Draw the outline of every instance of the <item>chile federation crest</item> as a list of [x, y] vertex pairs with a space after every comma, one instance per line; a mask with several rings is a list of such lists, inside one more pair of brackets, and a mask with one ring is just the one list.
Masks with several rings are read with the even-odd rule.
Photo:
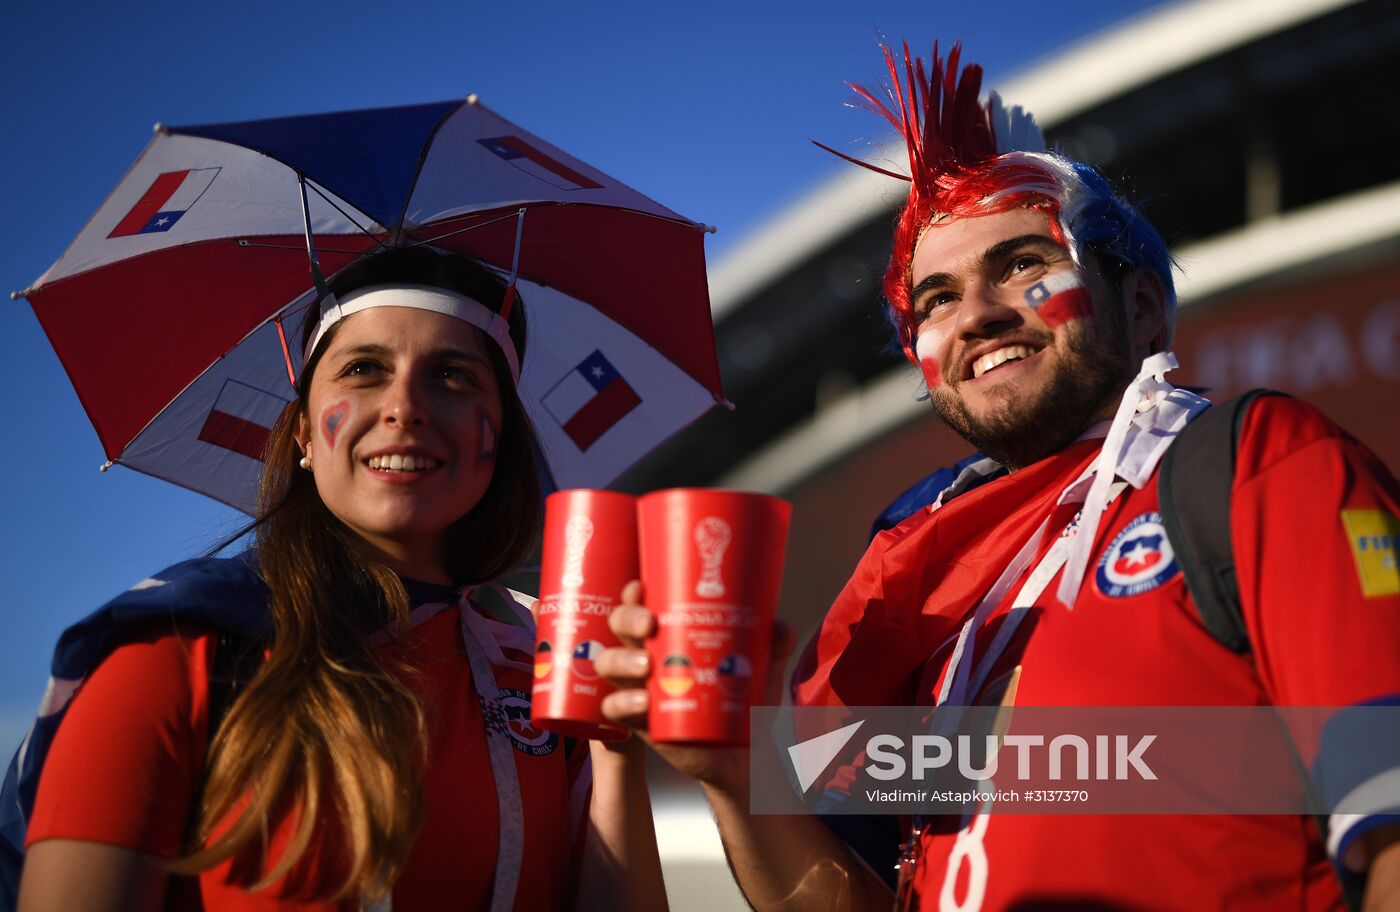
[[499, 689], [499, 700], [497, 704], [501, 715], [502, 730], [509, 736], [512, 746], [518, 751], [534, 756], [544, 756], [553, 753], [560, 739], [557, 734], [535, 727], [531, 721], [531, 708], [530, 695], [523, 690], [507, 687]]
[[1149, 511], [1134, 518], [1114, 539], [1098, 563], [1096, 573], [1096, 584], [1102, 595], [1114, 598], [1134, 596], [1154, 589], [1171, 580], [1181, 572], [1159, 512]]

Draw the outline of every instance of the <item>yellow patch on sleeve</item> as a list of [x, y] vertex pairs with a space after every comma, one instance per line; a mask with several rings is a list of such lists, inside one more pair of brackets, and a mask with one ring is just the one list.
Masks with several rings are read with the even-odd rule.
[[1369, 597], [1400, 594], [1400, 519], [1383, 509], [1343, 509], [1340, 514], [1355, 561], [1363, 595]]

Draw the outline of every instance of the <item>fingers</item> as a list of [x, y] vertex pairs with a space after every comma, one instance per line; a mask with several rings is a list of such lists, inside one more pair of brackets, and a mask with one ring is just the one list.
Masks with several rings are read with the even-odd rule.
[[655, 635], [656, 625], [654, 615], [642, 604], [643, 590], [640, 581], [633, 580], [623, 590], [621, 604], [609, 614], [609, 627], [623, 645], [604, 649], [595, 661], [595, 668], [602, 678], [618, 690], [604, 698], [601, 708], [605, 717], [635, 729], [645, 729], [648, 701], [646, 683], [652, 669], [649, 655], [643, 646], [645, 640]]
[[645, 606], [623, 604], [614, 609], [609, 617], [609, 627], [625, 646], [638, 647], [646, 640], [654, 635], [656, 628], [654, 615]]
[[644, 687], [650, 670], [650, 658], [645, 649], [634, 647], [624, 646], [605, 648], [595, 660], [594, 667], [601, 677], [614, 687], [624, 689], [636, 687]]
[[644, 640], [654, 636], [656, 629], [655, 616], [641, 603], [642, 589], [640, 581], [633, 580], [622, 590], [622, 603], [612, 610], [608, 620], [611, 631], [617, 636], [625, 647], [640, 647]]
[[601, 704], [603, 716], [611, 721], [623, 724], [635, 730], [644, 731], [646, 727], [648, 704], [648, 692], [643, 688], [632, 688], [617, 691], [605, 697]]

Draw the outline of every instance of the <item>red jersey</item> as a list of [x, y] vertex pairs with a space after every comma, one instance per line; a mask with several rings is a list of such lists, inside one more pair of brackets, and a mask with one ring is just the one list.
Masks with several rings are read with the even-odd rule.
[[[27, 839], [29, 845], [52, 837], [116, 844], [168, 859], [180, 852], [203, 771], [208, 737], [208, 679], [218, 635], [203, 631], [164, 628], [116, 649], [86, 680], [75, 697], [45, 763]], [[422, 773], [424, 820], [405, 868], [393, 890], [393, 909], [485, 908], [490, 902], [499, 832], [497, 804], [481, 709], [460, 631], [459, 605], [450, 605], [413, 628], [407, 644], [418, 674], [408, 682], [423, 698], [430, 728], [430, 761]], [[549, 909], [569, 906], [590, 782], [586, 742], [567, 741], [529, 726], [527, 710], [522, 722], [512, 716], [507, 722], [521, 788], [524, 817], [524, 870], [516, 895], [516, 909]], [[288, 898], [280, 884], [254, 894], [225, 883], [230, 862], [190, 879], [172, 878], [168, 908], [222, 910], [328, 910], [337, 906]], [[532, 680], [528, 661], [497, 663], [493, 669], [504, 702], [519, 696], [527, 707]], [[503, 655], [531, 646], [529, 632], [517, 627], [520, 637], [482, 611]], [[314, 846], [307, 866], [313, 883], [333, 865], [333, 839]], [[275, 858], [289, 836], [293, 821], [283, 818], [275, 831], [270, 855]]]
[[[1400, 594], [1392, 536], [1389, 557], [1375, 553], [1400, 513], [1400, 487], [1373, 455], [1306, 404], [1272, 396], [1256, 402], [1243, 429], [1232, 499], [1232, 533], [1242, 607], [1253, 654], [1234, 654], [1206, 632], [1161, 528], [1155, 475], [1140, 489], [1129, 488], [1109, 506], [1098, 527], [1090, 563], [1072, 611], [1056, 603], [1052, 581], [969, 702], [980, 702], [1020, 665], [1016, 705], [1344, 706], [1400, 696]], [[1296, 816], [1144, 816], [992, 814], [937, 820], [923, 840], [914, 883], [921, 909], [1006, 909], [1052, 902], [1087, 908], [1325, 909], [1341, 907], [1340, 889], [1315, 822]], [[1095, 457], [1098, 442], [1082, 442], [1034, 465], [966, 493], [936, 511], [918, 514], [876, 539], [820, 630], [794, 685], [797, 702], [806, 705], [932, 705], [941, 688], [960, 627], [1015, 553], [1047, 516], [1053, 531], [1069, 523], [1077, 505], [1056, 506], [1057, 497]], [[977, 646], [984, 650], [1014, 601], [1015, 589], [992, 613]], [[1360, 819], [1334, 819], [1329, 842], [1341, 854]]]

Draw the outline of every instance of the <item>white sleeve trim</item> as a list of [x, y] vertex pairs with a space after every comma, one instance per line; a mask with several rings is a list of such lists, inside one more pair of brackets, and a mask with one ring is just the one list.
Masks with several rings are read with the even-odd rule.
[[1400, 766], [1383, 771], [1358, 785], [1339, 801], [1336, 808], [1329, 818], [1328, 854], [1346, 869], [1364, 872], [1370, 861], [1360, 843], [1351, 843], [1341, 858], [1338, 853], [1350, 833], [1359, 825], [1373, 816], [1400, 813]]

